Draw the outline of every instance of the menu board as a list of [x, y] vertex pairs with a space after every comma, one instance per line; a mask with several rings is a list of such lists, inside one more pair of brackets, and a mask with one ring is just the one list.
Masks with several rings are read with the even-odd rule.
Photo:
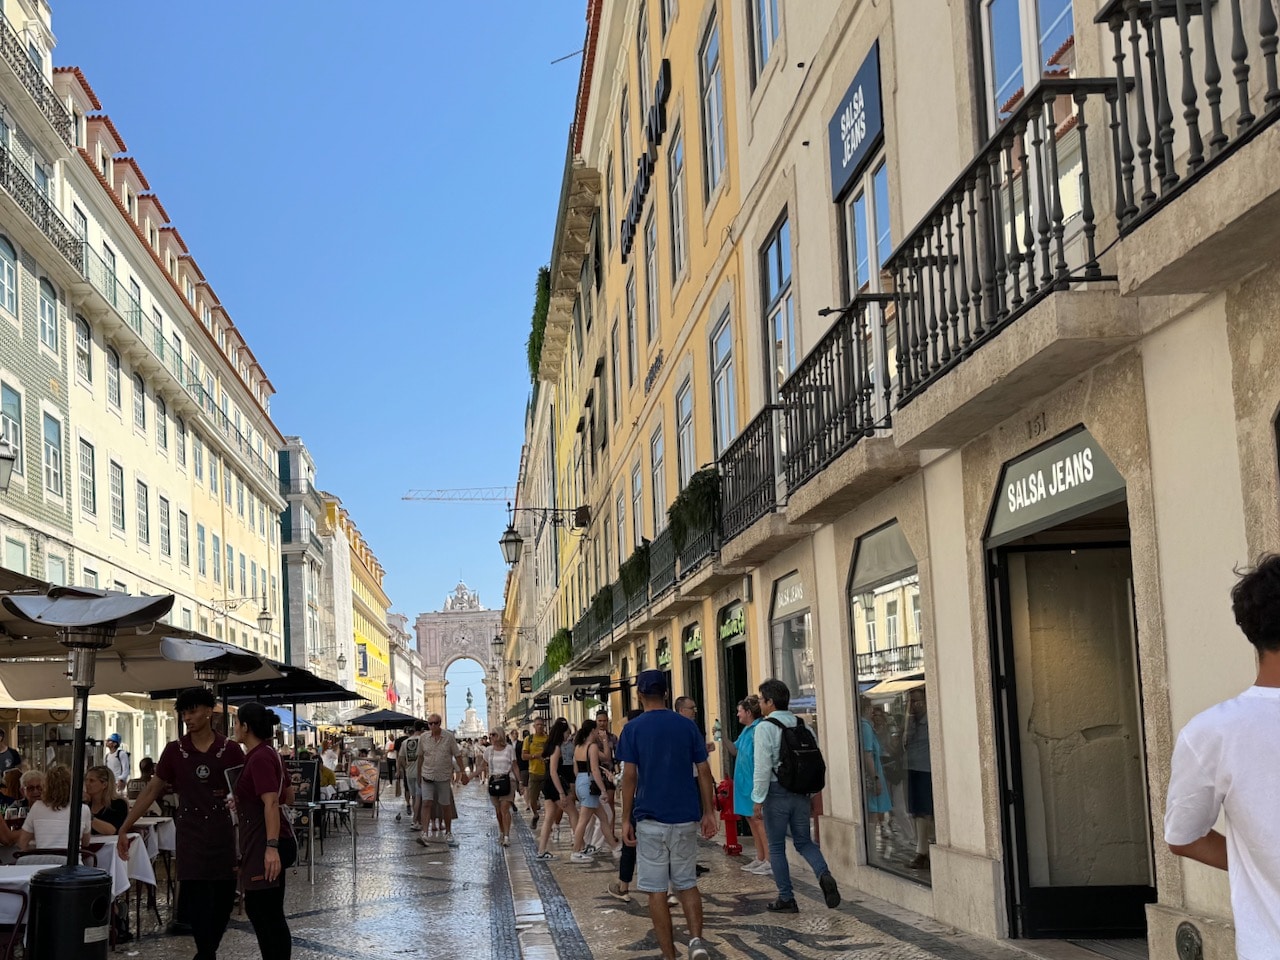
[[301, 805], [318, 802], [320, 798], [319, 760], [309, 760], [285, 759], [282, 763], [294, 789], [294, 804]]

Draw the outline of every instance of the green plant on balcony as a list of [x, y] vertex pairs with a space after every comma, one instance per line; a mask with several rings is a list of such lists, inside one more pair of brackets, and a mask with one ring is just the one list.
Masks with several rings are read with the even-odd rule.
[[619, 576], [625, 591], [629, 597], [642, 592], [647, 586], [650, 574], [649, 542], [645, 540], [640, 544], [629, 558], [620, 565]]
[[590, 605], [591, 612], [597, 624], [601, 625], [611, 623], [613, 612], [613, 591], [611, 585], [605, 585], [593, 598]]
[[691, 535], [696, 535], [712, 526], [715, 522], [720, 509], [721, 485], [719, 474], [715, 467], [708, 467], [694, 473], [668, 509], [669, 528], [677, 551], [683, 551]]
[[568, 663], [572, 658], [573, 653], [572, 644], [572, 632], [567, 628], [561, 628], [552, 637], [548, 644], [546, 654], [546, 665], [548, 673], [553, 673]]
[[539, 268], [536, 286], [535, 303], [532, 317], [531, 330], [527, 342], [528, 363], [531, 381], [537, 383], [550, 301], [550, 276], [549, 267], [545, 266]]

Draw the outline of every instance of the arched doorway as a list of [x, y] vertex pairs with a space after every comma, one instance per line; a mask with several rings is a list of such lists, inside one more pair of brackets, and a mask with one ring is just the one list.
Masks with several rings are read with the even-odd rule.
[[489, 687], [491, 682], [490, 672], [482, 662], [467, 656], [455, 656], [446, 663], [443, 670], [443, 704], [434, 711], [441, 714], [448, 729], [457, 733], [460, 739], [467, 738], [477, 739], [488, 733], [493, 721], [489, 709], [491, 698]]

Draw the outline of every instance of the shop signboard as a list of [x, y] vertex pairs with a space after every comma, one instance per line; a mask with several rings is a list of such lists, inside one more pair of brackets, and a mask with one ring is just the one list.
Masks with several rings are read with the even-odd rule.
[[833, 200], [839, 200], [879, 143], [883, 132], [883, 117], [881, 97], [878, 41], [871, 48], [829, 122], [828, 128]]
[[520, 684], [519, 692], [522, 694], [528, 694], [533, 692], [533, 685], [531, 677], [521, 677], [519, 682]]
[[696, 656], [701, 654], [703, 647], [703, 640], [700, 628], [697, 623], [686, 629], [683, 645], [683, 649], [686, 656]]
[[318, 802], [320, 798], [319, 760], [309, 760], [285, 759], [282, 763], [294, 789], [294, 804], [301, 805]]
[[1002, 472], [986, 546], [993, 548], [1125, 500], [1125, 482], [1118, 470], [1088, 430], [1081, 427], [1005, 465]]

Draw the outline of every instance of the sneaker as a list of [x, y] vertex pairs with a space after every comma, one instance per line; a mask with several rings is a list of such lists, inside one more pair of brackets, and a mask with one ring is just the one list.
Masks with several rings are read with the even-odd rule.
[[756, 867], [750, 871], [752, 874], [760, 876], [772, 876], [772, 867], [771, 862], [766, 860], [767, 861], [760, 861]]
[[710, 872], [710, 868], [701, 864], [695, 864], [695, 876], [702, 876]]
[[828, 908], [835, 909], [841, 902], [841, 896], [838, 889], [836, 881], [829, 871], [823, 874], [819, 879], [819, 885], [823, 893], [825, 903]]
[[619, 881], [611, 881], [607, 886], [607, 893], [611, 896], [620, 901], [626, 903], [632, 902], [632, 899], [628, 891], [623, 889]]
[[740, 867], [742, 872], [752, 873], [763, 861], [753, 858], [750, 862]]
[[408, 829], [412, 832], [417, 832], [422, 830], [421, 825], [416, 823], [411, 823]]
[[509, 847], [509, 840], [507, 836], [501, 836], [500, 839], [500, 845], [503, 847]]
[[419, 834], [415, 839], [421, 846], [426, 847], [429, 845], [429, 841], [425, 835]]
[[679, 903], [679, 898], [673, 894], [669, 894], [667, 900], [668, 906], [671, 907], [677, 906]]
[[593, 858], [584, 851], [582, 852], [575, 852], [571, 854], [570, 861], [574, 863], [593, 863]]
[[593, 855], [598, 852], [598, 848], [594, 845], [588, 844], [584, 847], [582, 852], [588, 855]]
[[446, 844], [451, 848], [455, 848], [459, 846], [458, 841], [454, 837], [452, 833], [448, 831], [445, 835]]
[[709, 953], [705, 944], [702, 938], [695, 937], [690, 939], [688, 947], [688, 956], [689, 960], [709, 960]]
[[797, 903], [795, 899], [784, 900], [780, 898], [767, 904], [766, 908], [769, 912], [795, 914], [799, 912]]
[[536, 855], [535, 859], [541, 861], [553, 861], [558, 859], [558, 855], [549, 851], [545, 851]]

